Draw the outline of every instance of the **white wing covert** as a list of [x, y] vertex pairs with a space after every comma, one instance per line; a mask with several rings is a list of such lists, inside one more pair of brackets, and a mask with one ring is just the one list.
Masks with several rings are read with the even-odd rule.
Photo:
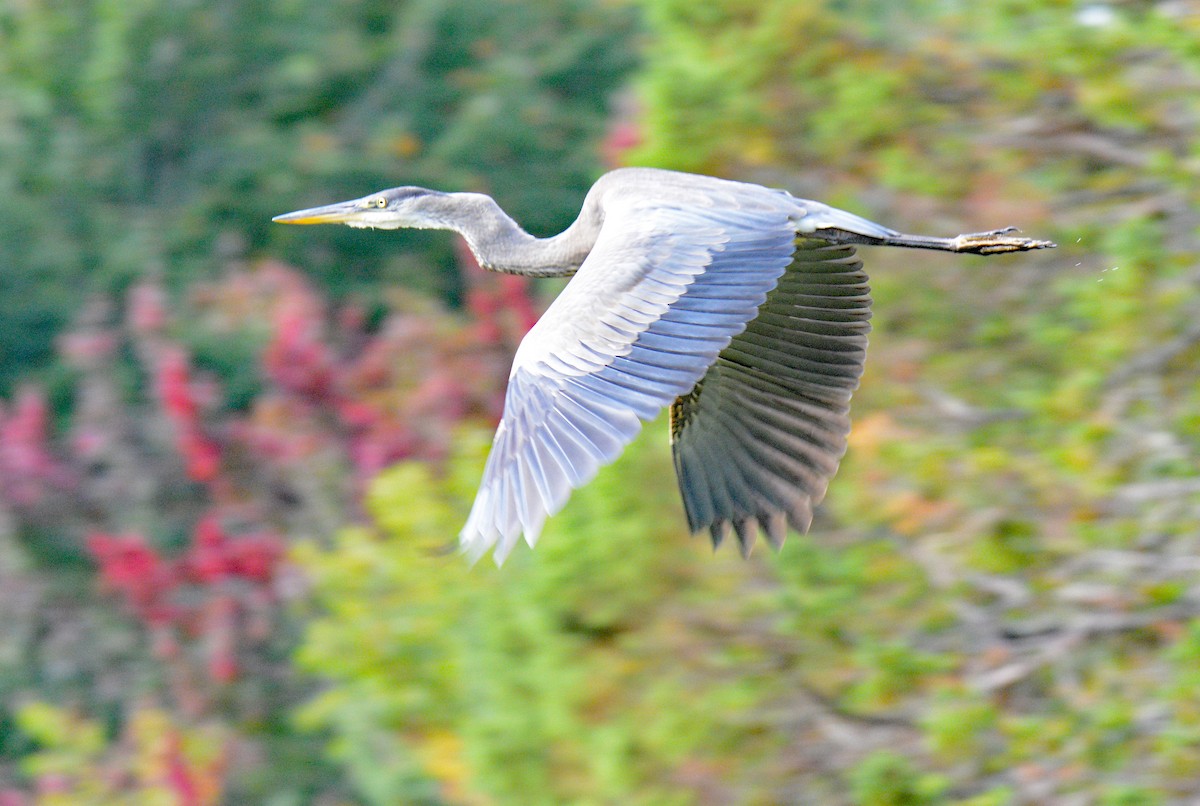
[[572, 490], [588, 482], [602, 466], [613, 461], [647, 421], [678, 397], [691, 391], [734, 337], [745, 329], [793, 258], [796, 217], [803, 213], [794, 200], [782, 196], [744, 201], [732, 189], [723, 200], [700, 194], [695, 204], [629, 197], [609, 198], [598, 240], [579, 271], [522, 342], [515, 357], [502, 418], [472, 511], [459, 537], [473, 559], [495, 546], [495, 561], [502, 562], [522, 535], [533, 546], [547, 517], [563, 507]]

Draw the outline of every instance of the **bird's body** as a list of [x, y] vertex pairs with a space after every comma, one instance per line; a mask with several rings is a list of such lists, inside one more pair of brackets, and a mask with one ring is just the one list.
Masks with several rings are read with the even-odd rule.
[[616, 458], [646, 422], [669, 406], [672, 453], [691, 530], [709, 529], [717, 545], [732, 527], [747, 554], [760, 528], [777, 548], [789, 526], [804, 532], [845, 450], [850, 399], [864, 368], [870, 304], [868, 283], [852, 244], [878, 244], [987, 254], [1047, 247], [1050, 243], [1014, 237], [1006, 230], [947, 239], [903, 235], [853, 214], [758, 185], [653, 169], [628, 167], [603, 175], [588, 193], [577, 221], [557, 237], [538, 239], [525, 233], [488, 196], [399, 188], [350, 202], [279, 216], [284, 223], [343, 222], [354, 226], [452, 229], [462, 234], [485, 269], [538, 276], [574, 276], [521, 343], [514, 358], [503, 415], [461, 543], [475, 557], [491, 548], [500, 563], [522, 535], [533, 546], [547, 516], [561, 509], [571, 492]]

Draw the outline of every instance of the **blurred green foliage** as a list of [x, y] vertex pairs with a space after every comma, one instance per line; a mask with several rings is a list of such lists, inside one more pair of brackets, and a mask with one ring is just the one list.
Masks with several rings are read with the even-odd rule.
[[594, 145], [605, 125], [607, 100], [633, 65], [633, 15], [623, 6], [579, 0], [549, 4], [513, 2], [482, 4], [465, 0], [234, 2], [228, 0], [182, 3], [82, 0], [76, 3], [13, 3], [0, 8], [0, 277], [0, 297], [21, 302], [0, 309], [0, 383], [51, 359], [53, 337], [76, 308], [81, 292], [117, 289], [149, 273], [164, 273], [174, 286], [215, 274], [228, 258], [265, 251], [302, 262], [337, 296], [399, 282], [451, 299], [459, 291], [448, 242], [415, 236], [377, 237], [344, 229], [291, 230], [270, 224], [272, 215], [404, 183], [493, 192], [535, 231], [553, 232], [569, 223], [597, 168]]
[[38, 743], [40, 749], [23, 759], [27, 775], [46, 782], [36, 802], [48, 806], [134, 802], [149, 806], [183, 804], [206, 806], [222, 802], [223, 772], [229, 754], [221, 730], [211, 725], [181, 730], [166, 710], [144, 707], [132, 715], [119, 741], [108, 743], [104, 727], [55, 705], [35, 701], [24, 706], [17, 712], [17, 722], [22, 731]]
[[447, 541], [460, 526], [481, 468], [488, 433], [465, 432], [460, 452], [440, 479], [421, 463], [402, 464], [378, 478], [368, 502], [380, 530], [349, 529], [329, 551], [308, 544], [296, 556], [315, 583], [316, 602], [329, 614], [313, 623], [299, 659], [304, 666], [337, 683], [299, 714], [303, 724], [334, 731], [334, 752], [347, 761], [361, 792], [372, 803], [408, 802], [423, 784], [399, 773], [413, 758], [450, 793], [450, 801], [687, 803], [674, 781], [678, 764], [696, 755], [694, 775], [719, 783], [728, 770], [722, 757], [729, 747], [752, 748], [760, 742], [752, 727], [728, 718], [754, 700], [753, 683], [723, 674], [708, 677], [677, 663], [681, 653], [713, 654], [702, 661], [720, 668], [735, 661], [738, 648], [707, 644], [688, 625], [688, 603], [727, 595], [728, 579], [708, 569], [737, 567], [730, 557], [714, 564], [698, 541], [688, 545], [673, 489], [657, 482], [671, 473], [669, 458], [646, 445], [633, 449], [578, 495], [571, 508], [551, 524], [537, 553], [521, 553], [500, 570], [482, 564], [471, 569]]

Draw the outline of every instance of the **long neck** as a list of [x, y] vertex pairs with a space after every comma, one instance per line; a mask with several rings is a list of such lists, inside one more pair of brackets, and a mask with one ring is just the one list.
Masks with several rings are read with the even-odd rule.
[[539, 277], [569, 276], [576, 272], [594, 245], [601, 222], [595, 205], [587, 204], [575, 222], [559, 235], [547, 238], [537, 238], [526, 232], [489, 197], [482, 194], [457, 193], [446, 195], [453, 199], [454, 206], [460, 213], [465, 208], [471, 211], [469, 216], [455, 215], [452, 227], [464, 237], [481, 266], [491, 271]]

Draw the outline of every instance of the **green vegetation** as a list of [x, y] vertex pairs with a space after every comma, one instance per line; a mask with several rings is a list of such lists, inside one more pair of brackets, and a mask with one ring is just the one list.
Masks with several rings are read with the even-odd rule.
[[[0, 313], [1, 374], [24, 379], [38, 360], [55, 383], [48, 398], [25, 389], [0, 412], [0, 798], [78, 801], [481, 804], [572, 803], [1167, 804], [1200, 798], [1200, 363], [1200, 219], [1200, 21], [1180, 3], [1123, 3], [744, 0], [538, 3], [213, 3], [19, 4], [0, 15], [0, 176], [5, 295], [21, 301]], [[519, 547], [504, 567], [468, 566], [453, 549], [482, 465], [526, 291], [468, 275], [467, 317], [444, 312], [462, 297], [447, 238], [267, 228], [268, 215], [401, 182], [488, 189], [534, 231], [564, 224], [596, 172], [601, 132], [635, 122], [641, 139], [625, 161], [740, 176], [841, 205], [902, 229], [950, 234], [1012, 223], [1061, 243], [1056, 252], [990, 260], [867, 251], [877, 305], [866, 379], [855, 401], [850, 451], [810, 534], [746, 561], [686, 535], [661, 422], [550, 521], [535, 553]], [[132, 284], [125, 325], [111, 307], [79, 315], [52, 357], [50, 336], [77, 306], [84, 278], [100, 291]], [[613, 93], [628, 81], [640, 100], [636, 120], [610, 122]], [[242, 260], [261, 253], [296, 262], [318, 287], [272, 261]], [[235, 746], [254, 761], [227, 764], [219, 749]]]
[[593, 145], [604, 130], [607, 99], [632, 67], [629, 9], [580, 0], [556, 3], [476, 3], [469, 0], [230, 2], [185, 3], [86, 0], [76, 3], [18, 3], [0, 10], [0, 263], [0, 295], [22, 301], [0, 311], [0, 383], [52, 359], [52, 335], [66, 325], [82, 290], [113, 292], [151, 271], [164, 274], [174, 287], [216, 275], [228, 260], [265, 253], [302, 262], [337, 298], [400, 283], [450, 299], [460, 292], [447, 241], [401, 235], [384, 238], [337, 228], [298, 232], [271, 225], [270, 216], [308, 204], [326, 203], [402, 183], [478, 189], [496, 194], [535, 231], [556, 231], [570, 222], [597, 169]]

